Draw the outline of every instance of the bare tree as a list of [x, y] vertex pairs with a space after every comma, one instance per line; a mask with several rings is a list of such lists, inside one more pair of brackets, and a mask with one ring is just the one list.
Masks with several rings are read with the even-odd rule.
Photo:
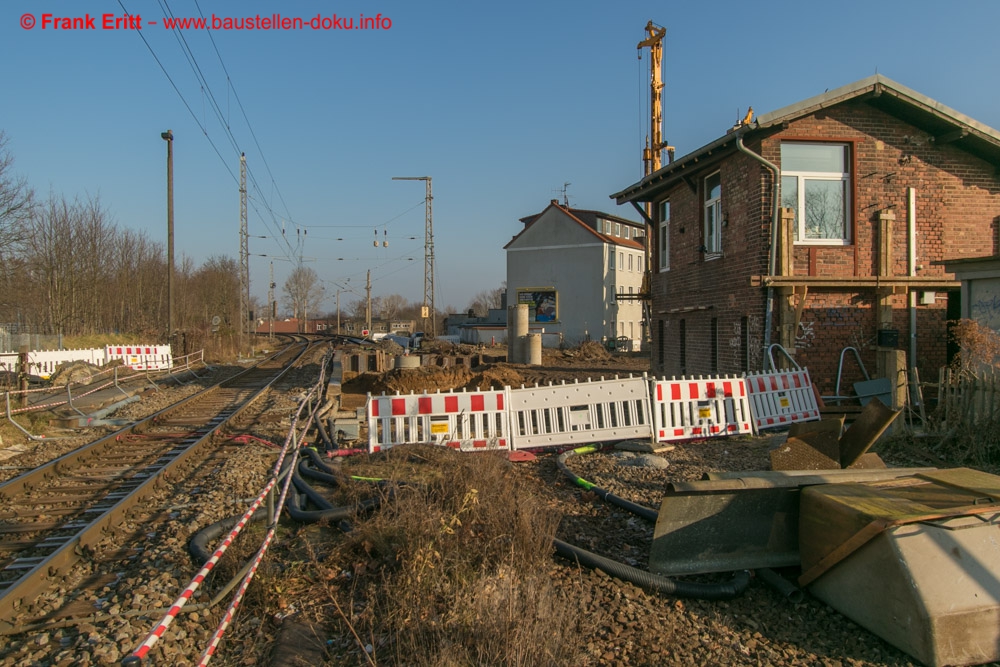
[[499, 309], [502, 305], [503, 296], [506, 292], [506, 280], [499, 287], [479, 292], [468, 304], [467, 309], [473, 311], [477, 317], [485, 317], [490, 309]]
[[284, 284], [283, 289], [287, 307], [293, 312], [293, 317], [304, 320], [312, 313], [315, 316], [319, 314], [319, 306], [323, 299], [324, 289], [314, 269], [298, 266], [291, 274]]
[[403, 296], [396, 294], [391, 294], [379, 298], [378, 305], [378, 312], [381, 319], [386, 320], [393, 320], [399, 318], [404, 309], [408, 306], [408, 302]]
[[14, 174], [13, 169], [14, 160], [7, 147], [8, 140], [4, 132], [0, 131], [0, 258], [7, 256], [16, 244], [23, 239], [24, 223], [33, 206], [33, 192], [28, 186], [24, 178]]

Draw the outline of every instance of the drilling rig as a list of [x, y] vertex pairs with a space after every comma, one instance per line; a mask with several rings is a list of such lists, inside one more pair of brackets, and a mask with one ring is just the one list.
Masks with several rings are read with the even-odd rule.
[[[638, 43], [639, 59], [642, 60], [642, 49], [648, 48], [650, 52], [650, 131], [646, 138], [645, 146], [643, 150], [644, 177], [662, 168], [662, 151], [667, 150], [669, 161], [673, 162], [674, 148], [662, 139], [662, 91], [664, 87], [662, 75], [663, 40], [666, 33], [666, 28], [656, 25], [650, 19], [645, 28], [648, 37]], [[651, 203], [646, 203], [644, 211], [637, 206], [646, 223], [646, 232], [644, 242], [644, 269], [642, 286], [636, 298], [642, 300], [644, 341], [648, 341], [651, 334], [650, 326], [651, 320], [651, 243], [655, 230], [652, 214]]]

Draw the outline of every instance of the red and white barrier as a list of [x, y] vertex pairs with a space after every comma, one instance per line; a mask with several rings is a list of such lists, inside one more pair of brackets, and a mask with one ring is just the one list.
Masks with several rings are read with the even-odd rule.
[[653, 386], [654, 428], [655, 439], [659, 442], [712, 437], [726, 435], [749, 434], [753, 432], [751, 412], [745, 383], [742, 378], [688, 378], [675, 379], [655, 381]]
[[807, 370], [795, 370], [750, 374], [746, 378], [756, 429], [761, 430], [789, 425], [792, 423], [819, 420], [820, 414], [814, 389]]
[[509, 449], [507, 393], [507, 389], [478, 392], [453, 392], [425, 394], [368, 396], [367, 413], [369, 429], [369, 452], [375, 452], [397, 445], [423, 443], [444, 445], [464, 451], [473, 451], [491, 449]]
[[170, 346], [142, 345], [110, 345], [105, 347], [105, 364], [116, 359], [121, 359], [125, 365], [136, 370], [168, 370], [173, 366]]
[[575, 445], [613, 440], [638, 439], [649, 440], [652, 431], [649, 402], [649, 381], [644, 377], [629, 378], [544, 386], [509, 390], [513, 449], [550, 446]]

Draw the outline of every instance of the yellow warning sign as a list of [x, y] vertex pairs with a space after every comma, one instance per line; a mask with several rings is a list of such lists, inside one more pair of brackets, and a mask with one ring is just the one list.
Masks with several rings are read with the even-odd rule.
[[447, 434], [449, 431], [449, 427], [447, 422], [440, 422], [436, 423], [431, 423], [431, 434]]

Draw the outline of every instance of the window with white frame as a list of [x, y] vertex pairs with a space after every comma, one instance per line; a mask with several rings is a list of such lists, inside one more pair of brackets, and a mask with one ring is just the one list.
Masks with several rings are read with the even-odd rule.
[[617, 238], [621, 236], [621, 224], [619, 223], [615, 223], [614, 230], [614, 234]]
[[661, 272], [669, 270], [669, 256], [670, 204], [669, 200], [665, 200], [659, 203], [658, 251], [659, 261], [659, 269]]
[[608, 249], [608, 265], [609, 271], [615, 271], [615, 251], [613, 246]]
[[618, 269], [623, 271], [624, 269], [624, 253], [620, 251], [618, 254]]
[[705, 178], [704, 185], [704, 252], [708, 255], [716, 255], [722, 253], [721, 227], [722, 221], [721, 198], [722, 197], [720, 172], [716, 172]]
[[628, 269], [630, 272], [633, 271], [633, 254], [629, 252], [628, 259]]
[[850, 157], [848, 144], [838, 143], [784, 142], [781, 146], [781, 206], [794, 209], [795, 242], [810, 244], [845, 245], [850, 242], [850, 228], [848, 223], [850, 174], [848, 165]]

